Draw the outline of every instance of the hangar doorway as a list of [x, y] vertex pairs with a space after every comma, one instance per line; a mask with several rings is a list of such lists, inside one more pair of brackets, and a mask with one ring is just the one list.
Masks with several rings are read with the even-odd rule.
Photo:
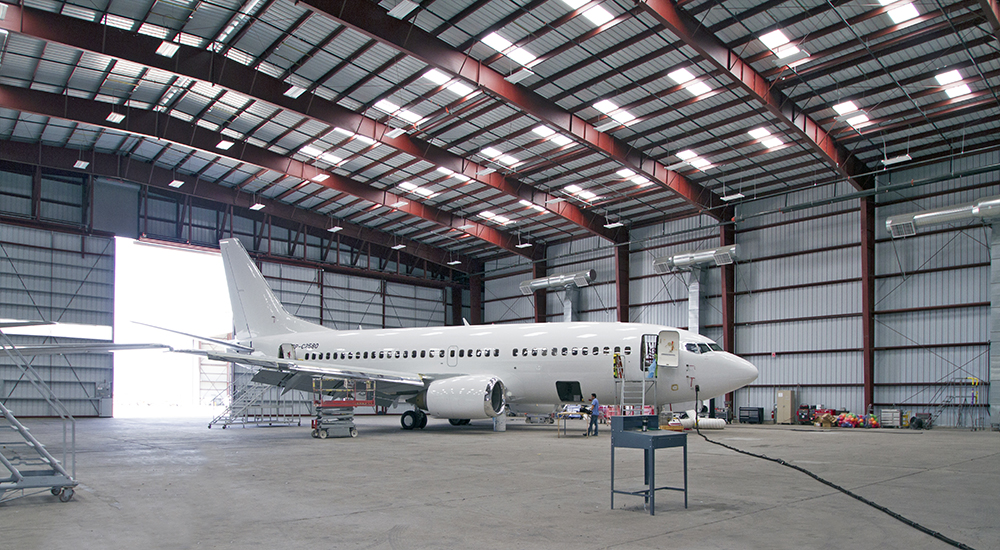
[[[182, 349], [198, 348], [199, 343], [191, 338], [135, 324], [135, 321], [210, 337], [224, 336], [232, 331], [231, 311], [221, 258], [218, 251], [153, 242], [142, 242], [124, 238], [116, 238], [114, 338], [117, 343], [155, 342]], [[211, 362], [197, 356], [151, 350], [116, 353], [114, 365], [113, 404], [115, 417], [213, 417], [212, 395], [225, 391], [228, 364]]]

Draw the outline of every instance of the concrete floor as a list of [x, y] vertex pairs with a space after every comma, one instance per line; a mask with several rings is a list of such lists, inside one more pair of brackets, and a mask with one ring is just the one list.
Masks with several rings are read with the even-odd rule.
[[[616, 509], [610, 510], [610, 431], [604, 426], [598, 438], [583, 438], [584, 421], [570, 421], [570, 437], [559, 437], [553, 426], [527, 426], [513, 419], [505, 433], [493, 433], [489, 421], [457, 428], [433, 418], [424, 431], [403, 432], [396, 417], [357, 417], [360, 434], [356, 439], [312, 439], [307, 427], [206, 429], [207, 420], [81, 419], [77, 424], [79, 486], [72, 501], [63, 504], [47, 493], [0, 504], [0, 547], [11, 550], [63, 548], [85, 549], [289, 548], [420, 549], [612, 548], [931, 549], [949, 546], [789, 468], [729, 451], [689, 434], [690, 507], [684, 510], [682, 493], [660, 491], [655, 517], [643, 511], [641, 498], [616, 494]], [[809, 427], [736, 425], [707, 435], [721, 442], [795, 463], [949, 537], [975, 548], [999, 548], [1000, 433], [936, 428], [931, 431], [822, 429]], [[637, 489], [642, 480], [640, 450], [620, 450], [616, 456], [617, 487]], [[657, 480], [663, 484], [680, 483], [680, 451], [671, 449], [658, 452]], [[39, 439], [52, 445], [58, 424], [31, 418], [25, 422]]]

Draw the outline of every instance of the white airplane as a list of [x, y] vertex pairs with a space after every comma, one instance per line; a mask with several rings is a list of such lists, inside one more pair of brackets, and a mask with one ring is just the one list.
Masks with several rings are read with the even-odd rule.
[[235, 352], [206, 352], [210, 358], [260, 367], [253, 380], [285, 388], [312, 391], [312, 377], [319, 375], [345, 380], [375, 380], [377, 405], [388, 406], [404, 401], [415, 406], [400, 418], [404, 429], [424, 428], [428, 414], [450, 420], [453, 425], [467, 424], [471, 419], [489, 419], [503, 413], [505, 406], [515, 413], [551, 412], [562, 403], [578, 402], [594, 393], [609, 403], [616, 390], [616, 376], [630, 381], [655, 376], [657, 404], [693, 402], [697, 385], [703, 398], [720, 395], [751, 383], [759, 373], [751, 363], [725, 351], [710, 339], [684, 330], [652, 324], [579, 322], [354, 330], [335, 330], [296, 318], [283, 308], [237, 238], [220, 241], [234, 318], [236, 344], [228, 344]]

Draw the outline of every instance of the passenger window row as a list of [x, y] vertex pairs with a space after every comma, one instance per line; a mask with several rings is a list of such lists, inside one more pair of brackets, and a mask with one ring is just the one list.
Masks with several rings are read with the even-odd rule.
[[[445, 349], [432, 349], [428, 350], [388, 350], [357, 352], [346, 352], [306, 353], [304, 360], [347, 360], [374, 359], [441, 358], [445, 357]], [[524, 356], [540, 356], [557, 356], [598, 354], [610, 355], [612, 348], [608, 346], [603, 347], [596, 346], [592, 347], [532, 348], [512, 349], [512, 357]], [[500, 349], [476, 348], [478, 349], [449, 349], [449, 357], [500, 357]], [[686, 349], [698, 353], [698, 345], [688, 343]], [[631, 355], [631, 346], [624, 346], [624, 355]], [[622, 353], [621, 346], [614, 346], [614, 353]], [[704, 351], [708, 351], [707, 345]]]

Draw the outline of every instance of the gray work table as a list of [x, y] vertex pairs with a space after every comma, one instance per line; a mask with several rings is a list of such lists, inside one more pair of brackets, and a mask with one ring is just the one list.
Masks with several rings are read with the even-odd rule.
[[[611, 421], [612, 432], [611, 445], [611, 507], [614, 508], [614, 497], [615, 493], [643, 496], [649, 507], [650, 515], [654, 515], [655, 507], [655, 492], [659, 490], [670, 490], [683, 491], [685, 508], [688, 508], [687, 475], [687, 446], [686, 433], [658, 429], [658, 418], [654, 415], [643, 415], [639, 416], [612, 416]], [[644, 449], [644, 483], [647, 488], [639, 491], [623, 491], [615, 489], [615, 447]], [[684, 487], [655, 486], [655, 449], [683, 447], [683, 465]], [[642, 431], [643, 423], [647, 424], [647, 431]]]

